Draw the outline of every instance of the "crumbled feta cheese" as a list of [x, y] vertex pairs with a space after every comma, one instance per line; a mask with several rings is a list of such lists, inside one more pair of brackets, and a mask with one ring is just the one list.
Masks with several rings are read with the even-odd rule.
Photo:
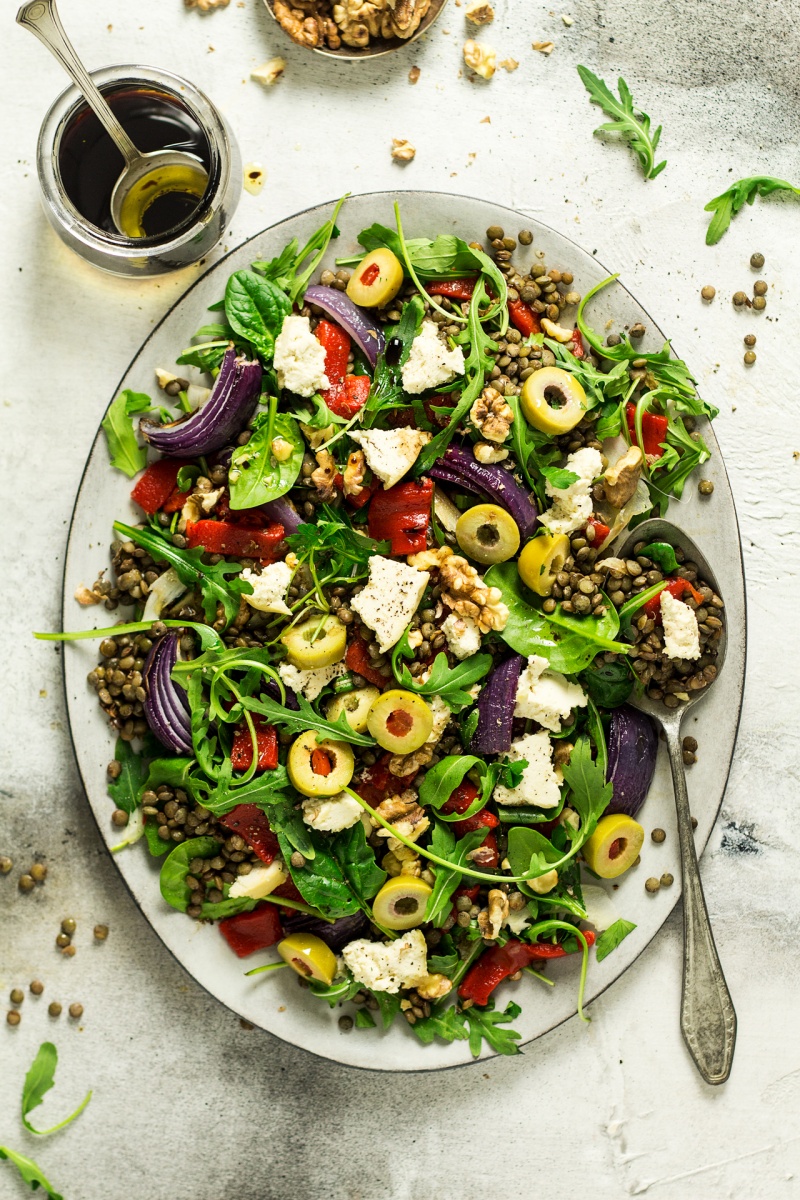
[[553, 534], [568, 534], [582, 527], [591, 516], [593, 509], [591, 490], [593, 480], [603, 472], [603, 463], [599, 451], [589, 447], [585, 447], [568, 456], [564, 469], [579, 475], [578, 480], [566, 488], [556, 488], [547, 480], [545, 486], [546, 494], [554, 499], [553, 505], [541, 515], [540, 520]]
[[664, 634], [664, 645], [666, 657], [685, 660], [696, 659], [700, 657], [699, 629], [695, 613], [688, 605], [672, 596], [666, 588], [660, 595], [660, 604]]
[[481, 641], [480, 630], [475, 620], [469, 616], [461, 617], [452, 612], [443, 623], [442, 630], [446, 637], [449, 650], [460, 660], [468, 658], [480, 651]]
[[515, 936], [520, 934], [533, 920], [532, 911], [527, 903], [520, 909], [510, 911], [506, 922], [507, 927]]
[[231, 885], [228, 894], [229, 898], [240, 898], [259, 899], [271, 893], [288, 878], [288, 873], [282, 860], [276, 857], [269, 865], [255, 867], [249, 874], [237, 877]]
[[303, 694], [310, 702], [317, 698], [325, 686], [346, 670], [345, 663], [341, 661], [332, 665], [313, 669], [300, 669], [288, 663], [280, 663], [277, 670], [283, 682], [294, 691]]
[[424, 745], [437, 745], [453, 715], [452, 711], [445, 701], [440, 696], [432, 696], [426, 701], [433, 714], [433, 724], [431, 732]]
[[419, 333], [414, 339], [407, 359], [402, 368], [402, 379], [404, 392], [411, 394], [418, 394], [447, 383], [454, 379], [456, 375], [463, 375], [465, 368], [464, 354], [460, 347], [449, 349], [439, 335], [437, 326], [433, 321], [424, 320]]
[[305, 823], [320, 831], [337, 832], [349, 828], [358, 822], [363, 810], [356, 800], [345, 792], [332, 797], [309, 797], [302, 801], [303, 819]]
[[427, 945], [420, 929], [412, 929], [388, 944], [360, 939], [354, 941], [345, 946], [342, 953], [345, 963], [358, 983], [375, 991], [397, 993], [401, 987], [412, 987], [427, 976]]
[[568, 718], [573, 708], [586, 706], [588, 699], [580, 685], [570, 682], [563, 674], [549, 669], [547, 659], [534, 655], [528, 658], [528, 664], [519, 677], [514, 712], [515, 717], [534, 720], [552, 732], [560, 732], [563, 720]]
[[276, 338], [273, 363], [277, 373], [279, 385], [298, 395], [308, 398], [320, 391], [326, 390], [330, 383], [325, 373], [325, 350], [310, 329], [310, 318], [289, 314], [284, 319], [280, 332]]
[[253, 593], [243, 595], [250, 606], [263, 612], [275, 612], [290, 615], [291, 611], [286, 603], [286, 595], [293, 573], [290, 567], [284, 562], [275, 562], [263, 568], [259, 574], [255, 574], [249, 567], [241, 572], [240, 578], [252, 585]]
[[549, 734], [543, 730], [534, 734], [526, 735], [514, 741], [505, 757], [508, 761], [526, 760], [528, 764], [518, 785], [512, 789], [500, 783], [495, 787], [493, 797], [496, 803], [513, 806], [526, 805], [535, 805], [542, 808], [556, 807], [560, 800], [560, 781], [552, 762], [552, 746]]
[[600, 933], [607, 929], [619, 919], [619, 914], [611, 898], [603, 887], [593, 882], [581, 882], [581, 894], [589, 923]]
[[422, 448], [431, 438], [430, 433], [413, 428], [400, 428], [388, 430], [373, 429], [368, 431], [350, 430], [350, 437], [362, 447], [368, 466], [381, 481], [386, 489], [390, 488], [400, 481], [413, 466]]
[[409, 624], [419, 605], [430, 578], [429, 572], [418, 570], [403, 563], [374, 554], [369, 560], [370, 577], [366, 587], [352, 598], [350, 607], [359, 614], [366, 625], [377, 634], [380, 652], [384, 653], [396, 644]]

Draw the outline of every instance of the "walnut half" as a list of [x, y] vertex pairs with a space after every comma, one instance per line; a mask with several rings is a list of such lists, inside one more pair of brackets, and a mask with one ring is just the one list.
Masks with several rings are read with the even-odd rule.
[[502, 443], [507, 437], [513, 421], [513, 413], [504, 396], [491, 386], [487, 386], [473, 404], [470, 413], [470, 419], [479, 430], [484, 438], [491, 442]]

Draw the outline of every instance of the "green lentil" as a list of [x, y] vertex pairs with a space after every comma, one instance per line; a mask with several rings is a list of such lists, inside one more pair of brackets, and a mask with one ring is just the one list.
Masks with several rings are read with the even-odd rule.
[[763, 254], [759, 252], [754, 252], [750, 258], [750, 266], [754, 269], [759, 270], [764, 267], [765, 259]]
[[706, 285], [701, 290], [701, 295], [702, 299], [708, 302], [712, 301], [716, 294], [716, 289], [710, 285]]

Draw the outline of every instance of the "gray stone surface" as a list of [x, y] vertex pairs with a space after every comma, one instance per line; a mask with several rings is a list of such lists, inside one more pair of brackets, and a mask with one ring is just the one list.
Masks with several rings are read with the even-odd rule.
[[[269, 179], [259, 198], [245, 196], [227, 241], [230, 245], [293, 211], [345, 191], [423, 186], [493, 197], [563, 230], [621, 273], [694, 367], [704, 393], [722, 408], [717, 427], [739, 505], [749, 590], [750, 662], [740, 742], [723, 810], [702, 865], [712, 919], [741, 1024], [734, 1073], [724, 1089], [710, 1090], [696, 1076], [679, 1036], [680, 926], [676, 916], [623, 979], [593, 1006], [588, 1029], [572, 1021], [518, 1057], [433, 1076], [388, 1077], [336, 1067], [241, 1026], [175, 965], [135, 908], [99, 840], [72, 765], [56, 651], [30, 639], [30, 630], [56, 627], [66, 524], [87, 449], [109, 396], [134, 350], [194, 273], [147, 285], [102, 277], [67, 254], [50, 234], [39, 211], [33, 157], [39, 120], [63, 78], [38, 44], [5, 18], [0, 209], [4, 216], [2, 262], [4, 565], [1, 853], [12, 855], [16, 869], [0, 882], [0, 994], [41, 977], [45, 995], [25, 998], [21, 1026], [0, 1029], [0, 1141], [36, 1158], [66, 1200], [132, 1199], [391, 1200], [590, 1195], [605, 1200], [651, 1192], [661, 1200], [791, 1197], [797, 1193], [800, 1092], [796, 935], [798, 900], [793, 812], [797, 793], [797, 504], [800, 438], [795, 378], [800, 205], [777, 198], [745, 211], [718, 248], [705, 248], [703, 204], [739, 176], [758, 172], [796, 178], [797, 12], [788, 6], [655, 0], [564, 5], [575, 25], [531, 0], [498, 0], [496, 21], [479, 36], [521, 66], [485, 85], [460, 75], [464, 14], [453, 2], [428, 40], [372, 65], [328, 64], [287, 43], [254, 0], [202, 17], [173, 0], [147, 0], [128, 8], [62, 1], [64, 19], [91, 65], [137, 60], [170, 66], [198, 81], [227, 112], [239, 133], [244, 159], [263, 162]], [[663, 122], [667, 171], [643, 185], [631, 156], [590, 136], [601, 115], [589, 107], [573, 69], [581, 61], [609, 78], [621, 72], [656, 123]], [[23, 1134], [17, 1117], [21, 1080], [41, 1040], [53, 1037], [61, 1055], [58, 1085], [41, 1112], [55, 1121], [92, 1086], [95, 1099], [74, 1127], [46, 1141]], [[733, 312], [729, 295], [753, 282], [747, 259], [756, 248], [765, 254], [770, 303], [762, 316]], [[277, 52], [288, 59], [287, 76], [272, 92], [246, 81], [251, 68]], [[21, 897], [15, 879], [36, 855], [49, 864], [47, 886]], [[79, 921], [74, 959], [60, 957], [53, 941], [66, 914]], [[418, 158], [404, 169], [388, 158], [393, 135], [414, 141]], [[84, 1003], [81, 1022], [47, 1017], [47, 1002]], [[27, 1194], [6, 1164], [0, 1166], [0, 1197]], [[742, 367], [742, 335], [758, 334], [758, 364]], [[92, 945], [91, 926], [108, 922], [109, 942]], [[532, 41], [556, 42], [549, 59], [530, 50]], [[719, 289], [710, 308], [697, 295], [705, 282]], [[423, 70], [415, 88], [405, 78], [412, 63]]]

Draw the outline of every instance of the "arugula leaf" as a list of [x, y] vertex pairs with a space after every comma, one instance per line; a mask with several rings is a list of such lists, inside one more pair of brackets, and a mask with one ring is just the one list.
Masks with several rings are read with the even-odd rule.
[[[305, 445], [295, 420], [285, 414], [275, 414], [277, 402], [274, 397], [270, 403], [269, 414], [263, 413], [257, 417], [249, 441], [235, 449], [231, 457], [229, 477], [230, 487], [230, 507], [234, 510], [254, 508], [284, 495], [294, 484], [302, 467]], [[276, 438], [282, 438], [292, 449], [288, 457], [279, 461], [273, 454], [273, 444]]]
[[473, 704], [474, 699], [467, 689], [484, 677], [492, 668], [493, 660], [490, 654], [475, 654], [450, 668], [445, 652], [437, 654], [431, 667], [429, 677], [424, 683], [413, 677], [405, 664], [400, 661], [402, 657], [413, 658], [413, 652], [408, 644], [408, 628], [392, 652], [392, 668], [396, 681], [404, 688], [420, 695], [440, 696], [454, 711]]
[[376, 1023], [371, 1013], [368, 1009], [362, 1007], [357, 1010], [355, 1017], [355, 1027], [359, 1029], [376, 1028]]
[[611, 122], [606, 123], [597, 128], [594, 133], [609, 132], [619, 133], [635, 152], [639, 160], [645, 180], [653, 179], [666, 167], [666, 159], [655, 166], [655, 155], [662, 129], [659, 125], [651, 135], [649, 116], [641, 110], [635, 109], [631, 92], [621, 76], [618, 81], [619, 100], [604, 82], [584, 66], [578, 66], [577, 71], [591, 98], [591, 102], [598, 105], [606, 115], [615, 119]]
[[738, 213], [746, 202], [751, 206], [757, 197], [765, 197], [777, 191], [787, 191], [795, 195], [800, 195], [800, 188], [778, 178], [766, 176], [757, 176], [740, 179], [719, 195], [707, 203], [704, 210], [714, 214], [709, 224], [706, 235], [706, 244], [711, 245], [716, 244], [727, 230], [734, 215]]
[[225, 296], [225, 311], [227, 319], [234, 331], [253, 345], [261, 358], [268, 364], [272, 361], [276, 337], [284, 319], [291, 311], [292, 306], [285, 293], [270, 280], [246, 269], [232, 273], [227, 282]]
[[383, 992], [375, 992], [370, 990], [370, 993], [377, 1003], [381, 1016], [382, 1029], [387, 1030], [390, 1028], [400, 1011], [400, 995]]
[[369, 395], [360, 413], [361, 426], [368, 429], [373, 426], [376, 418], [383, 412], [404, 406], [404, 394], [402, 384], [402, 367], [410, 354], [411, 345], [419, 330], [424, 314], [424, 306], [420, 296], [414, 295], [403, 307], [400, 320], [396, 326], [386, 330], [387, 344], [396, 337], [402, 344], [401, 352], [395, 363], [389, 364], [386, 360], [385, 349], [378, 358]]
[[302, 811], [295, 807], [294, 801], [284, 793], [276, 792], [266, 796], [262, 795], [260, 800], [255, 800], [266, 814], [273, 832], [282, 834], [293, 849], [299, 851], [307, 861], [316, 857], [316, 850], [309, 827], [303, 819]]
[[592, 759], [590, 744], [586, 736], [578, 738], [571, 753], [569, 761], [563, 766], [563, 774], [565, 781], [571, 789], [570, 804], [579, 814], [581, 818], [580, 838], [585, 841], [591, 833], [611, 800], [613, 792], [613, 784], [606, 781], [602, 763]]
[[622, 941], [636, 928], [635, 924], [624, 919], [620, 918], [604, 931], [599, 937], [596, 943], [596, 958], [599, 963], [617, 948]]
[[50, 1042], [43, 1042], [34, 1060], [26, 1075], [23, 1087], [21, 1107], [23, 1124], [28, 1131], [38, 1136], [45, 1136], [56, 1132], [68, 1125], [81, 1114], [92, 1098], [91, 1090], [73, 1113], [55, 1126], [42, 1131], [33, 1127], [27, 1119], [30, 1113], [43, 1102], [45, 1094], [54, 1086], [58, 1055], [55, 1045]]
[[133, 477], [144, 468], [147, 458], [147, 448], [139, 445], [131, 418], [134, 414], [151, 411], [153, 407], [152, 401], [149, 396], [126, 389], [113, 401], [101, 423], [106, 436], [111, 464], [129, 477]]
[[439, 973], [450, 977], [459, 964], [459, 955], [452, 937], [448, 932], [442, 936], [437, 948], [438, 953], [430, 956], [428, 960], [428, 968], [430, 973]]
[[117, 807], [131, 815], [138, 807], [141, 801], [141, 794], [148, 774], [148, 770], [141, 755], [137, 754], [132, 748], [130, 743], [118, 737], [115, 746], [115, 758], [121, 765], [122, 769], [116, 780], [107, 782], [107, 790]]
[[[146, 632], [152, 629], [153, 621], [132, 622], [99, 629], [70, 632], [44, 633], [34, 633], [33, 636], [39, 640], [67, 642], [107, 637], [114, 637], [131, 633]], [[171, 628], [190, 629], [196, 634], [203, 650], [222, 648], [224, 644], [220, 636], [208, 625], [188, 621], [162, 620], [161, 624]]]
[[449, 814], [440, 814], [440, 819], [448, 823], [466, 820], [481, 810], [490, 799], [495, 786], [501, 780], [509, 789], [517, 786], [528, 764], [527, 760], [486, 762], [483, 758], [471, 755], [447, 755], [428, 770], [421, 785], [419, 795], [421, 803], [439, 809], [449, 798], [470, 770], [477, 770], [480, 780], [480, 787], [477, 795], [466, 810]]
[[334, 919], [354, 913], [361, 906], [351, 891], [340, 865], [329, 849], [329, 843], [310, 830], [315, 850], [314, 858], [300, 868], [291, 865], [292, 846], [284, 832], [277, 833], [283, 856], [296, 886], [307, 903], [322, 910], [326, 915]]
[[298, 242], [295, 238], [283, 248], [278, 256], [268, 261], [257, 261], [252, 264], [252, 269], [277, 285], [282, 291], [288, 292], [295, 276], [298, 247]]
[[522, 1012], [520, 1006], [513, 1002], [509, 1003], [504, 1011], [495, 1011], [494, 1002], [490, 1000], [486, 1006], [481, 1008], [474, 1006], [466, 1010], [465, 1015], [470, 1028], [469, 1043], [472, 1055], [476, 1058], [480, 1055], [484, 1041], [499, 1054], [508, 1056], [521, 1053], [516, 1043], [521, 1037], [519, 1031], [499, 1028], [513, 1020]]
[[316, 393], [309, 400], [313, 410], [307, 410], [295, 407], [293, 408], [292, 415], [305, 426], [315, 430], [325, 429], [329, 426], [343, 425], [347, 423], [346, 419], [334, 413], [329, 407], [320, 394]]
[[281, 763], [274, 768], [263, 772], [240, 787], [231, 786], [231, 778], [221, 774], [215, 789], [202, 799], [202, 805], [217, 816], [226, 815], [240, 803], [251, 803], [263, 808], [282, 803], [286, 798], [284, 794], [289, 785], [288, 775], [285, 768]]
[[375, 554], [390, 553], [389, 541], [377, 541], [353, 528], [346, 516], [323, 504], [315, 524], [301, 524], [295, 533], [286, 538], [286, 542], [297, 555], [299, 562], [307, 564], [315, 584], [315, 591], [309, 595], [326, 612], [329, 606], [322, 589], [338, 582], [355, 583], [369, 574], [369, 558]]
[[[455, 833], [445, 824], [436, 819], [429, 849], [456, 866], [462, 866], [467, 860], [467, 854], [482, 844], [487, 835], [487, 830], [483, 828], [468, 833], [456, 843]], [[435, 876], [435, 883], [427, 903], [424, 920], [436, 926], [443, 925], [450, 911], [452, 895], [461, 882], [461, 873], [457, 870], [451, 870], [436, 864], [430, 864]]]
[[204, 796], [207, 790], [207, 784], [193, 775], [197, 765], [195, 758], [157, 758], [150, 761], [147, 766], [147, 776], [140, 790], [140, 798], [143, 791], [156, 789], [159, 785], [164, 784], [187, 791], [195, 800], [204, 802]]
[[361, 988], [361, 984], [355, 980], [348, 972], [341, 978], [337, 978], [331, 985], [327, 986], [313, 979], [308, 980], [309, 990], [316, 996], [326, 1000], [330, 1007], [334, 1008], [344, 1002], [353, 998]]
[[239, 349], [241, 344], [236, 340], [229, 338], [218, 338], [211, 341], [207, 341], [188, 347], [176, 360], [177, 365], [188, 365], [197, 367], [201, 371], [212, 374], [216, 372], [220, 366], [232, 339]]
[[55, 1190], [36, 1163], [32, 1160], [4, 1146], [0, 1146], [0, 1160], [7, 1160], [15, 1165], [23, 1181], [30, 1184], [32, 1192], [41, 1187], [46, 1192], [50, 1200], [63, 1200], [62, 1195]]
[[330, 842], [331, 851], [354, 894], [364, 905], [376, 895], [387, 878], [387, 873], [377, 865], [375, 852], [367, 841], [364, 826], [359, 819], [353, 826], [338, 833]]
[[435, 1010], [431, 1012], [430, 1016], [418, 1019], [412, 1027], [414, 1033], [424, 1045], [430, 1045], [436, 1037], [451, 1044], [454, 1040], [467, 1040], [469, 1033], [466, 1027], [466, 1013], [459, 1011], [456, 1007], [452, 1006], [439, 1011]]
[[[349, 193], [345, 193], [338, 201], [334, 207], [331, 217], [314, 233], [306, 244], [297, 254], [294, 267], [295, 277], [288, 290], [289, 298], [293, 304], [304, 296], [307, 285], [322, 261], [331, 239], [340, 236], [335, 223], [341, 208]], [[297, 274], [301, 266], [309, 256], [313, 256], [301, 273]]]
[[374, 746], [374, 740], [367, 735], [355, 733], [349, 724], [343, 712], [335, 722], [328, 721], [318, 715], [301, 693], [297, 697], [299, 708], [295, 710], [285, 708], [276, 701], [264, 696], [259, 699], [245, 698], [242, 702], [244, 707], [268, 719], [270, 723], [281, 725], [291, 731], [298, 733], [314, 729], [317, 733], [317, 740], [324, 738], [347, 741], [355, 745], [369, 747]]

